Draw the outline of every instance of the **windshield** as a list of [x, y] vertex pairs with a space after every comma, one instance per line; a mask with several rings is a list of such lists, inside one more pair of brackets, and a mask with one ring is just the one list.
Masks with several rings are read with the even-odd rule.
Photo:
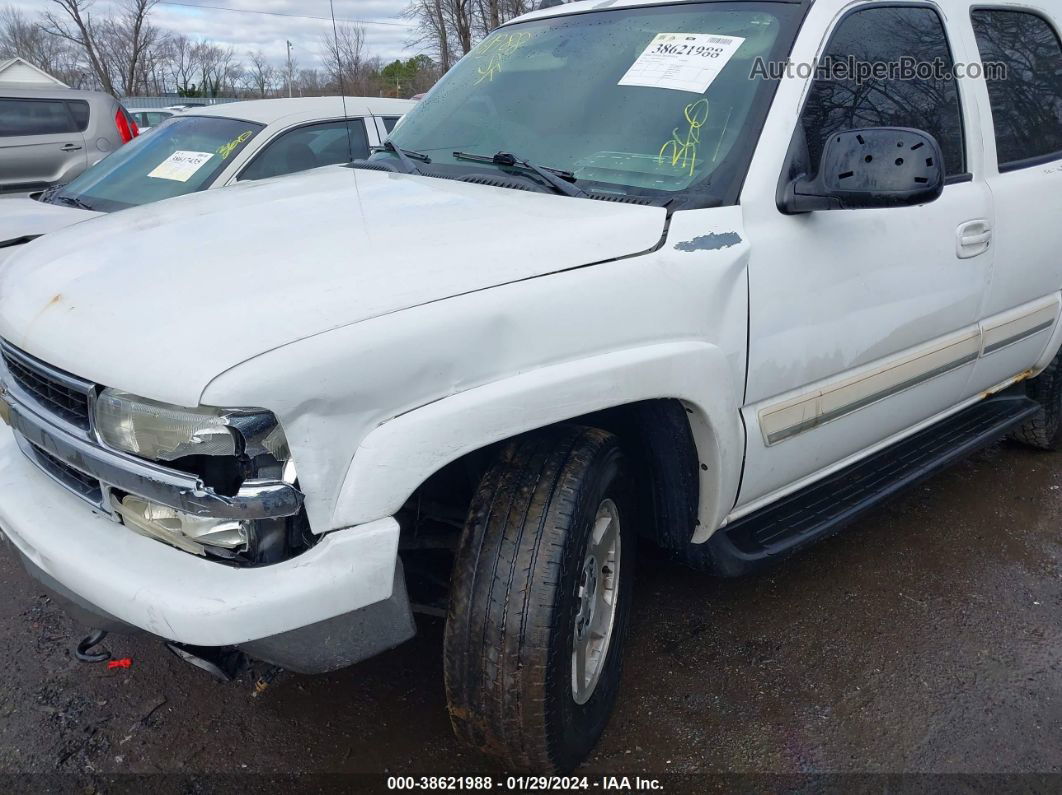
[[431, 170], [474, 169], [453, 153], [512, 153], [539, 166], [571, 172], [581, 186], [614, 193], [651, 195], [708, 194], [718, 203], [742, 179], [775, 83], [753, 76], [755, 60], [772, 61], [788, 49], [795, 32], [798, 5], [776, 3], [706, 2], [595, 11], [515, 24], [494, 32], [464, 57], [394, 131], [390, 139], [401, 148], [431, 156]]
[[86, 171], [48, 199], [54, 203], [77, 203], [85, 208], [108, 212], [195, 192], [209, 187], [220, 172], [262, 129], [262, 125], [228, 118], [181, 116], [169, 120], [134, 140]]

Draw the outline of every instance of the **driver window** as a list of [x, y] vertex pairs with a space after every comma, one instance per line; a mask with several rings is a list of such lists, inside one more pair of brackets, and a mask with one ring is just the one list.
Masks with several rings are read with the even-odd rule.
[[834, 32], [818, 67], [831, 70], [817, 75], [802, 114], [801, 127], [806, 139], [810, 173], [817, 173], [825, 141], [836, 132], [867, 127], [903, 127], [919, 129], [934, 135], [943, 150], [947, 177], [961, 175], [966, 171], [961, 105], [953, 61], [941, 18], [930, 8], [881, 7], [857, 11], [844, 17]]

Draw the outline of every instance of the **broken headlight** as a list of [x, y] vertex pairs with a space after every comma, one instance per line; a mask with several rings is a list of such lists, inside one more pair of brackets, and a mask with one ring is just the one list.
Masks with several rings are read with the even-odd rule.
[[97, 399], [95, 410], [95, 427], [102, 441], [112, 447], [155, 462], [172, 462], [190, 456], [256, 456], [268, 453], [281, 467], [291, 458], [287, 442], [274, 416], [269, 412], [242, 409], [231, 410], [209, 407], [184, 408], [142, 398], [115, 389], [104, 389]]
[[[286, 438], [274, 414], [258, 409], [185, 408], [158, 402], [113, 389], [104, 389], [97, 397], [94, 416], [95, 430], [102, 444], [201, 478], [204, 485], [223, 495], [236, 496], [245, 480], [280, 480], [295, 486], [297, 477]], [[115, 491], [111, 495], [111, 508], [131, 529], [195, 554], [252, 566], [276, 562], [304, 550], [314, 542], [303, 511], [293, 517], [252, 520], [231, 520], [189, 515], [131, 494]]]

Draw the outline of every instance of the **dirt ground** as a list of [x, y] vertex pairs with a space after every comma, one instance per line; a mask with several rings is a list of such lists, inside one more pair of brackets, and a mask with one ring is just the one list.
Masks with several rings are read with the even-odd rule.
[[[858, 773], [1058, 773], [1062, 767], [1062, 532], [1062, 455], [1040, 454], [1003, 443], [909, 492], [841, 534], [763, 576], [724, 582], [661, 563], [642, 565], [621, 701], [601, 743], [581, 771], [589, 774]], [[450, 732], [442, 688], [440, 619], [420, 618], [418, 637], [398, 649], [350, 669], [324, 677], [285, 676], [259, 698], [252, 697], [252, 679], [219, 684], [145, 636], [107, 639], [113, 656], [133, 659], [128, 670], [77, 663], [71, 650], [82, 633], [3, 550], [0, 559], [0, 773], [40, 775], [10, 781], [64, 782], [63, 773], [93, 782], [126, 773], [209, 774], [260, 773], [302, 777], [320, 773], [463, 774], [506, 771], [456, 745]]]

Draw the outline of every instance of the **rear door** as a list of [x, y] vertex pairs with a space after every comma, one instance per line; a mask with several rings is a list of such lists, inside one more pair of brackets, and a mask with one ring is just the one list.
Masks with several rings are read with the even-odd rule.
[[984, 334], [983, 353], [974, 374], [973, 388], [985, 390], [1034, 366], [1045, 351], [1060, 311], [1059, 291], [1062, 286], [1062, 50], [1057, 19], [1031, 7], [997, 6], [985, 2], [974, 7], [969, 19], [980, 59], [986, 66], [982, 102], [990, 107], [990, 119], [986, 119], [987, 179], [996, 203], [996, 228], [991, 231], [995, 271], [987, 290], [983, 324]]
[[0, 193], [25, 192], [40, 189], [59, 182], [84, 170], [86, 163], [86, 150], [83, 132], [88, 123], [87, 102], [55, 99], [32, 99], [0, 96]]

